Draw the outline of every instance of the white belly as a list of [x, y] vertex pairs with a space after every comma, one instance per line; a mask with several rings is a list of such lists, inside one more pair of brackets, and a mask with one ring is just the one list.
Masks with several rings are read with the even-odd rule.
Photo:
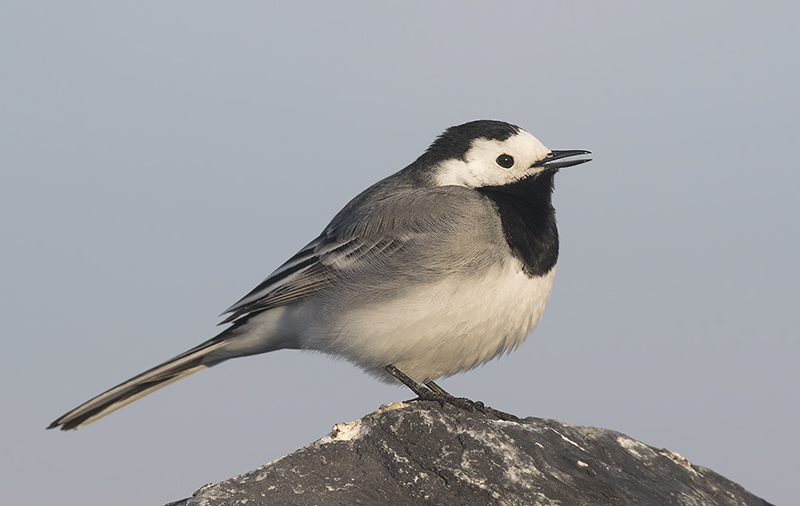
[[305, 322], [300, 341], [302, 348], [324, 352], [349, 360], [382, 379], [392, 381], [382, 370], [385, 365], [392, 364], [416, 381], [433, 380], [477, 367], [506, 351], [511, 351], [523, 342], [538, 324], [550, 295], [555, 275], [555, 267], [544, 277], [531, 279], [522, 272], [517, 261], [487, 273], [479, 282], [464, 283], [463, 278], [452, 278], [436, 284], [425, 285], [412, 293], [355, 307], [340, 307], [338, 311], [317, 312], [318, 305], [305, 306], [294, 315]]

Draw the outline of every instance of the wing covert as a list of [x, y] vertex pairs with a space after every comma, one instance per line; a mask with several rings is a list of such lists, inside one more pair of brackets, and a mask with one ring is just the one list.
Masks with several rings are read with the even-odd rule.
[[491, 205], [487, 199], [473, 190], [464, 187], [448, 186], [407, 191], [360, 205], [336, 216], [319, 236], [277, 269], [260, 284], [223, 314], [231, 313], [221, 324], [228, 323], [249, 314], [298, 301], [349, 277], [373, 281], [366, 286], [397, 275], [433, 282], [437, 277], [449, 275], [460, 270], [473, 269], [488, 261], [492, 243], [490, 236], [500, 234], [500, 222], [491, 211]]

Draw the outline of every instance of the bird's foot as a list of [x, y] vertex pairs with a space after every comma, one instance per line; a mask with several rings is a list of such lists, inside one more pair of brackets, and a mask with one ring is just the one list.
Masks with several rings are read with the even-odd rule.
[[514, 415], [500, 411], [484, 405], [481, 401], [473, 401], [467, 398], [453, 396], [432, 381], [427, 381], [424, 386], [416, 382], [392, 365], [389, 365], [383, 368], [408, 387], [417, 395], [419, 400], [433, 401], [438, 402], [443, 408], [447, 403], [471, 413], [478, 412], [494, 416], [499, 419], [506, 421], [520, 421], [520, 419]]

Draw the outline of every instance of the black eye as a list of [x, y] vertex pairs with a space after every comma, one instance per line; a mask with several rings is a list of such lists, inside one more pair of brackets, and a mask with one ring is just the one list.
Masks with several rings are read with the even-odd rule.
[[496, 158], [496, 163], [500, 166], [507, 169], [512, 167], [514, 164], [514, 158], [506, 153], [501, 155]]

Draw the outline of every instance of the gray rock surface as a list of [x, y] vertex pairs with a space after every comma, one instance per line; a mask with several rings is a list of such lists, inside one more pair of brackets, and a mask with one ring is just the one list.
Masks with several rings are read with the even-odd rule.
[[336, 424], [331, 434], [299, 450], [245, 474], [206, 487], [171, 506], [220, 505], [635, 505], [639, 506], [698, 505], [766, 505], [770, 504], [709, 469], [693, 465], [676, 453], [652, 447], [611, 430], [571, 425], [553, 420], [528, 418], [520, 422], [500, 421], [487, 416], [429, 402], [396, 402], [353, 422]]

